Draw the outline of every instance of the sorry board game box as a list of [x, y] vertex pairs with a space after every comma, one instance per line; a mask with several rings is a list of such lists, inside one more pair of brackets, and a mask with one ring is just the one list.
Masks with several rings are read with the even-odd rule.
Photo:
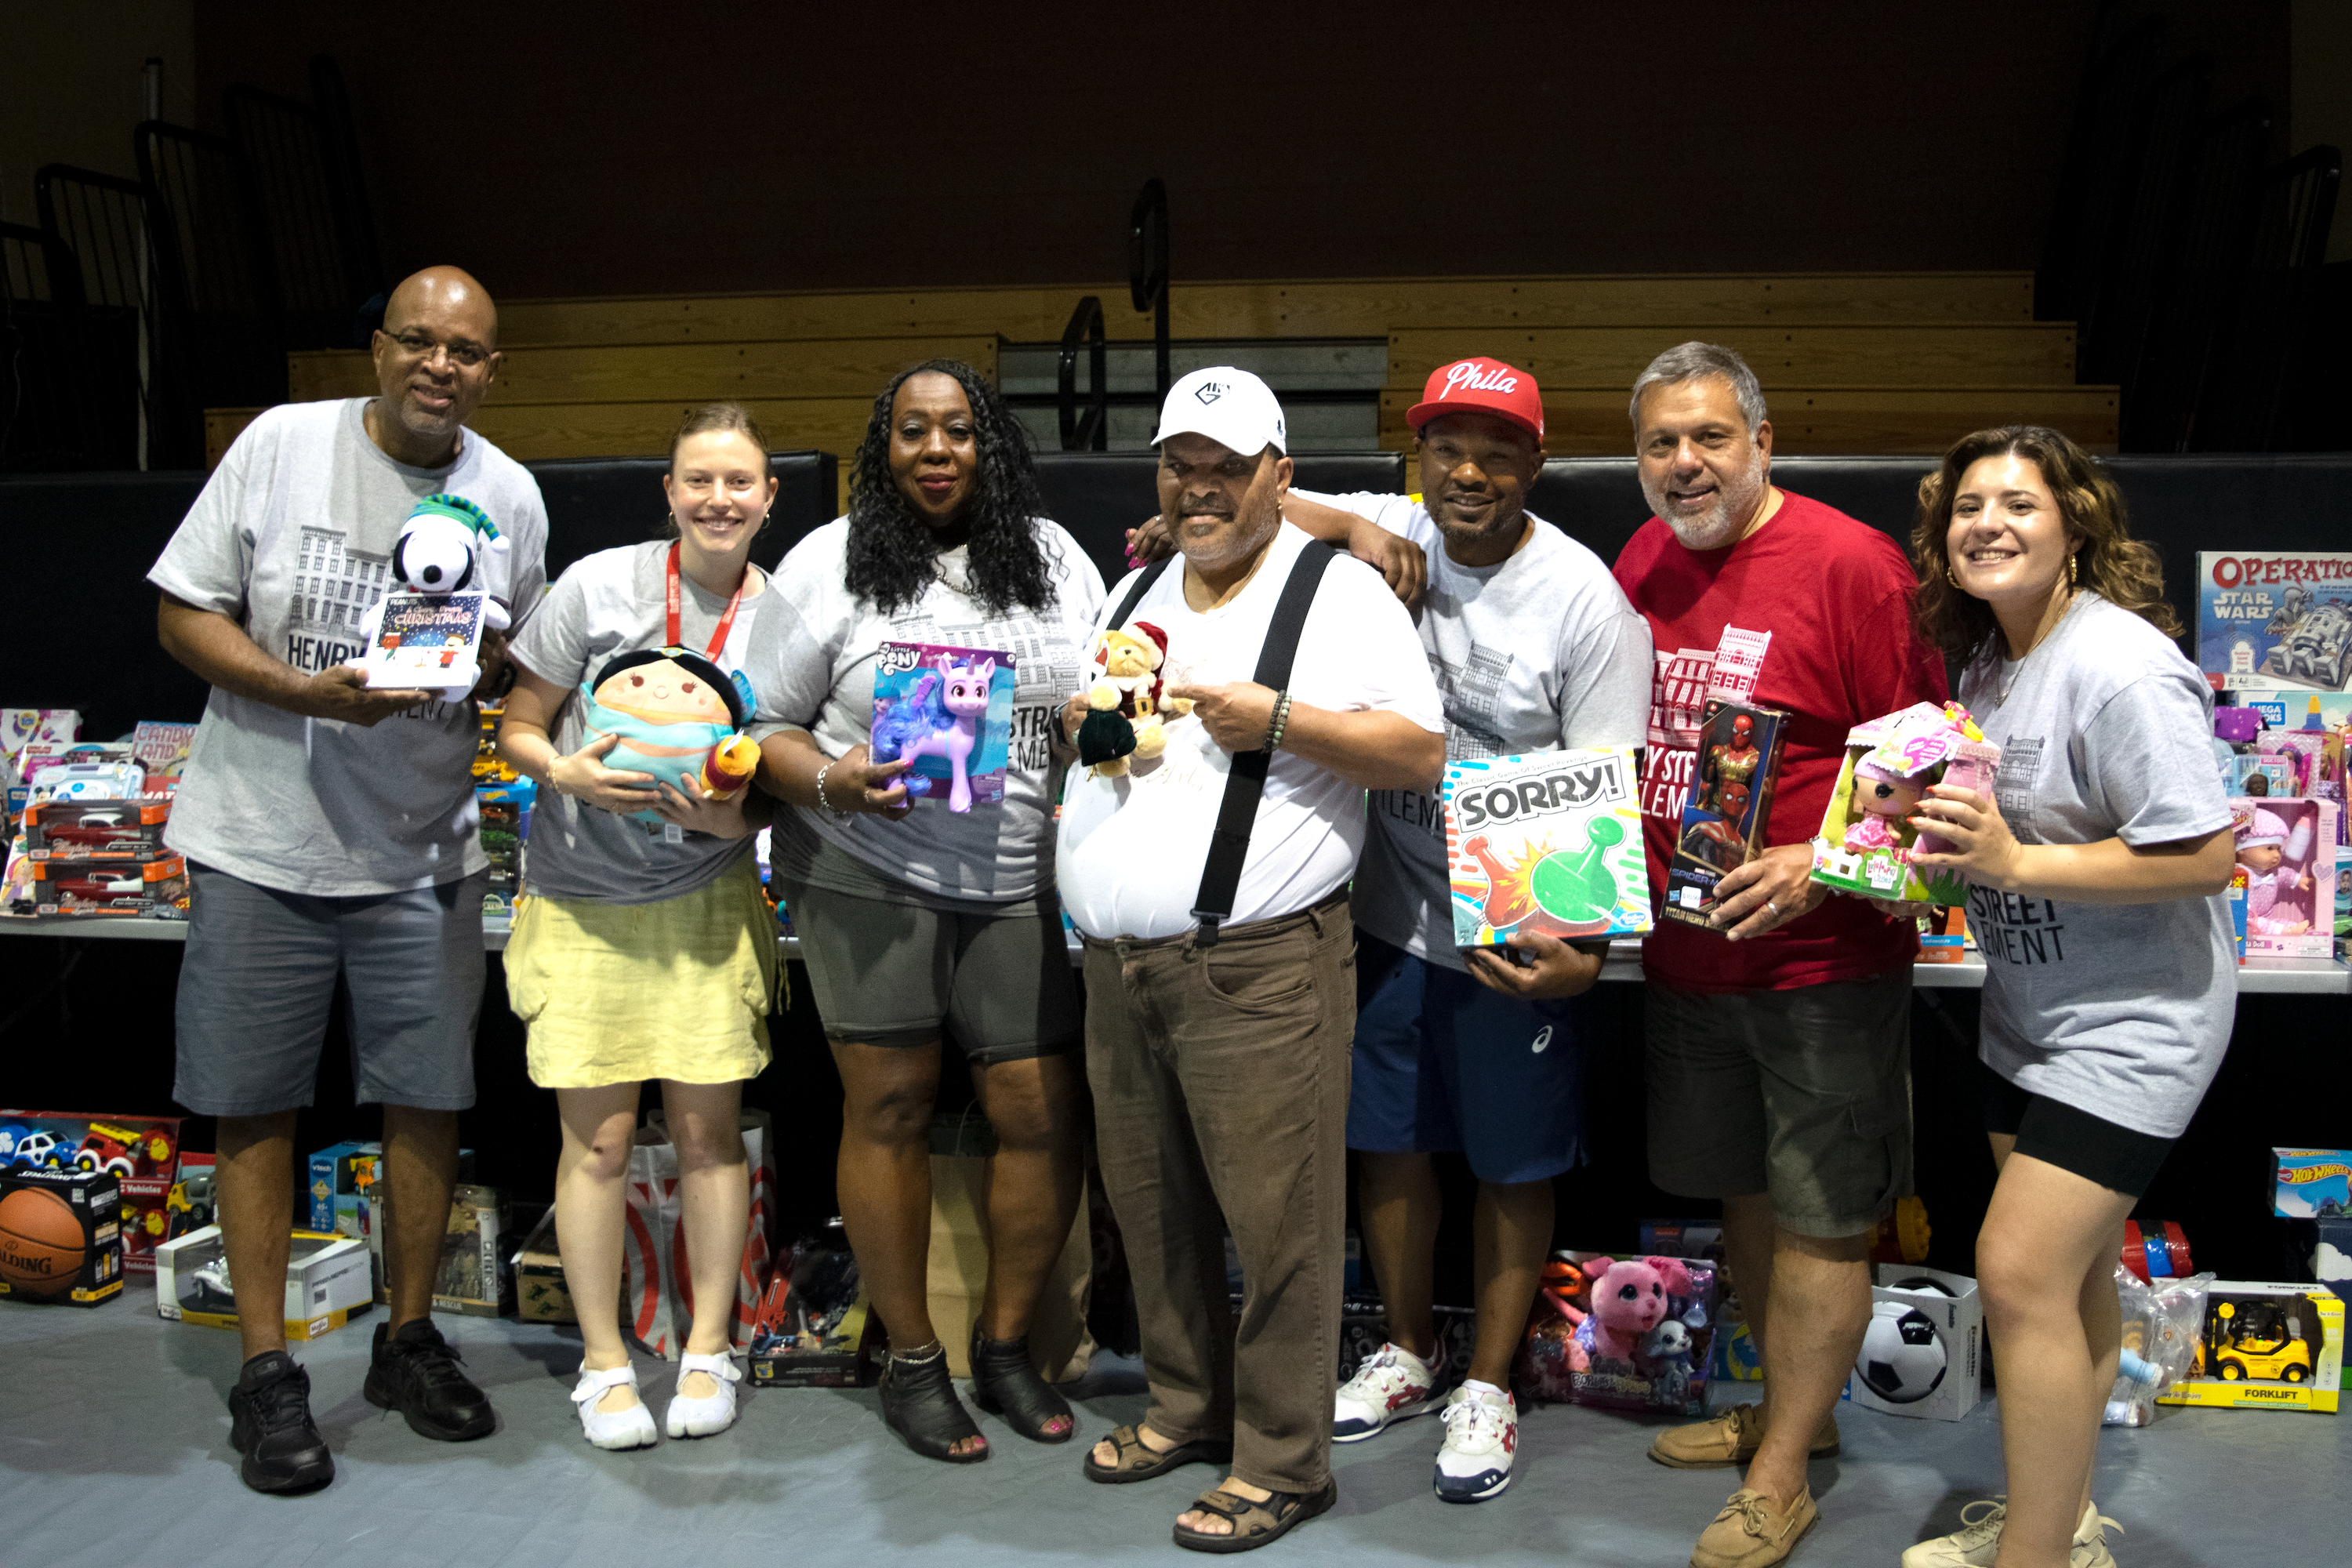
[[1442, 782], [1455, 942], [1461, 948], [1503, 946], [1514, 931], [1539, 932], [1565, 940], [1598, 940], [1644, 934], [1653, 928], [1633, 751], [1614, 747], [1451, 762]]

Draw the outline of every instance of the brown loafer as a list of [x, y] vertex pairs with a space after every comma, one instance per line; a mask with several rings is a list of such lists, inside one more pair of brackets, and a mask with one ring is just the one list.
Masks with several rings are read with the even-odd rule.
[[[1706, 1420], [1677, 1426], [1662, 1432], [1648, 1449], [1650, 1458], [1672, 1468], [1693, 1468], [1744, 1466], [1753, 1460], [1767, 1430], [1759, 1405], [1741, 1404]], [[1832, 1458], [1841, 1451], [1841, 1440], [1833, 1415], [1828, 1418], [1807, 1449], [1809, 1458]]]
[[1139, 1436], [1139, 1424], [1118, 1426], [1104, 1439], [1113, 1446], [1118, 1458], [1112, 1466], [1097, 1465], [1090, 1447], [1082, 1467], [1087, 1479], [1103, 1484], [1123, 1484], [1150, 1479], [1187, 1464], [1204, 1462], [1224, 1465], [1232, 1462], [1232, 1442], [1200, 1439], [1182, 1444], [1164, 1453], [1150, 1449]]
[[1802, 1489], [1786, 1510], [1776, 1510], [1764, 1493], [1745, 1489], [1735, 1492], [1699, 1539], [1689, 1560], [1692, 1568], [1769, 1568], [1785, 1561], [1805, 1533], [1817, 1522], [1818, 1511], [1808, 1489]]

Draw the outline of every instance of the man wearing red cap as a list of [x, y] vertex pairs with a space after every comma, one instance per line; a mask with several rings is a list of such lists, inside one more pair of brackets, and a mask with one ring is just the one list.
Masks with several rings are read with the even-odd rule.
[[1771, 428], [1754, 374], [1730, 349], [1693, 342], [1661, 353], [1635, 382], [1631, 406], [1643, 490], [1654, 514], [1618, 556], [1614, 576], [1651, 625], [1657, 661], [1642, 795], [1652, 884], [1662, 889], [1708, 700], [1738, 700], [1790, 713], [1762, 856], [1724, 876], [1710, 911], [1713, 929], [1664, 921], [1643, 945], [1649, 1160], [1653, 1182], [1671, 1194], [1722, 1200], [1727, 1258], [1764, 1363], [1768, 1401], [1660, 1434], [1650, 1457], [1675, 1468], [1748, 1466], [1743, 1485], [1698, 1540], [1694, 1568], [1759, 1568], [1782, 1561], [1815, 1520], [1806, 1459], [1838, 1451], [1832, 1415], [1871, 1317], [1868, 1239], [1911, 1180], [1908, 1017], [1914, 931], [1860, 899], [1832, 898], [1810, 879], [1810, 851], [1853, 724], [1948, 694], [1942, 660], [1911, 628], [1914, 574], [1899, 546], [1878, 530], [1770, 484]]
[[[1606, 942], [1571, 946], [1546, 935], [1514, 936], [1515, 962], [1454, 948], [1443, 811], [1434, 795], [1407, 788], [1371, 792], [1370, 826], [1350, 905], [1360, 935], [1359, 1004], [1347, 1142], [1360, 1152], [1359, 1194], [1366, 1247], [1388, 1311], [1389, 1342], [1365, 1362], [1336, 1400], [1334, 1440], [1370, 1439], [1397, 1419], [1442, 1406], [1446, 1431], [1433, 1484], [1445, 1500], [1482, 1501], [1510, 1483], [1517, 1419], [1507, 1376], [1553, 1237], [1553, 1178], [1583, 1161], [1581, 994], [1597, 980]], [[1467, 359], [1437, 369], [1410, 415], [1423, 482], [1421, 495], [1304, 496], [1294, 489], [1286, 510], [1293, 521], [1328, 538], [1344, 538], [1364, 519], [1422, 549], [1429, 565], [1419, 634], [1444, 700], [1449, 760], [1642, 743], [1653, 658], [1648, 629], [1598, 556], [1526, 510], [1527, 493], [1543, 468], [1543, 410], [1534, 377], [1496, 359]], [[1465, 1381], [1448, 1395], [1432, 1318], [1432, 1256], [1442, 1207], [1432, 1154], [1461, 1152], [1481, 1181], [1474, 1222], [1479, 1336]]]

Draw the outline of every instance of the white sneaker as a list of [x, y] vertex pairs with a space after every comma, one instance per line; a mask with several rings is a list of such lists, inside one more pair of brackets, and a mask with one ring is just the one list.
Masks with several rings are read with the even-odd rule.
[[623, 1450], [650, 1446], [656, 1442], [656, 1432], [651, 1411], [640, 1401], [618, 1411], [604, 1411], [598, 1407], [604, 1394], [616, 1386], [637, 1390], [637, 1377], [634, 1364], [610, 1369], [588, 1369], [583, 1365], [571, 1397], [576, 1405], [587, 1440], [602, 1449]]
[[1433, 1486], [1441, 1500], [1472, 1503], [1496, 1496], [1509, 1485], [1516, 1449], [1517, 1422], [1515, 1400], [1509, 1392], [1482, 1384], [1454, 1388], [1442, 1415], [1448, 1434], [1436, 1459]]
[[1360, 1441], [1379, 1435], [1389, 1424], [1433, 1409], [1444, 1402], [1435, 1386], [1435, 1375], [1426, 1363], [1393, 1342], [1386, 1343], [1360, 1364], [1354, 1376], [1338, 1392], [1332, 1436], [1335, 1442]]
[[688, 1353], [681, 1356], [678, 1377], [681, 1383], [689, 1373], [701, 1372], [713, 1378], [716, 1393], [701, 1399], [676, 1394], [667, 1406], [665, 1426], [671, 1438], [710, 1436], [723, 1431], [733, 1423], [736, 1414], [735, 1384], [743, 1375], [727, 1352], [712, 1355]]
[[[1952, 1534], [1915, 1544], [1903, 1552], [1901, 1568], [1989, 1568], [1995, 1561], [2005, 1516], [2005, 1502], [1980, 1499], [1964, 1506], [1961, 1515], [1963, 1529]], [[2088, 1505], [2074, 1534], [2070, 1553], [2070, 1568], [2115, 1568], [2116, 1562], [2104, 1542], [2104, 1528], [2109, 1526], [2123, 1530], [2116, 1521], [2098, 1514], [2094, 1504]], [[1971, 1520], [1970, 1510], [1985, 1510]]]

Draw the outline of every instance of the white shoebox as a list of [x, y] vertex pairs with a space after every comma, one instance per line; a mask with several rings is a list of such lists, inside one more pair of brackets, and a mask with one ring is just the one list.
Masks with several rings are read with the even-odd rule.
[[1981, 1397], [1982, 1311], [1975, 1279], [1912, 1265], [1880, 1264], [1873, 1294], [1873, 1313], [1844, 1399], [1864, 1408], [1908, 1417], [1951, 1421], [1962, 1419]]
[[[370, 1258], [365, 1243], [357, 1237], [295, 1230], [288, 1264], [284, 1326], [289, 1340], [314, 1340], [370, 1310], [374, 1305]], [[219, 1226], [210, 1226], [160, 1245], [154, 1253], [158, 1315], [205, 1326], [235, 1329], [239, 1322]]]

